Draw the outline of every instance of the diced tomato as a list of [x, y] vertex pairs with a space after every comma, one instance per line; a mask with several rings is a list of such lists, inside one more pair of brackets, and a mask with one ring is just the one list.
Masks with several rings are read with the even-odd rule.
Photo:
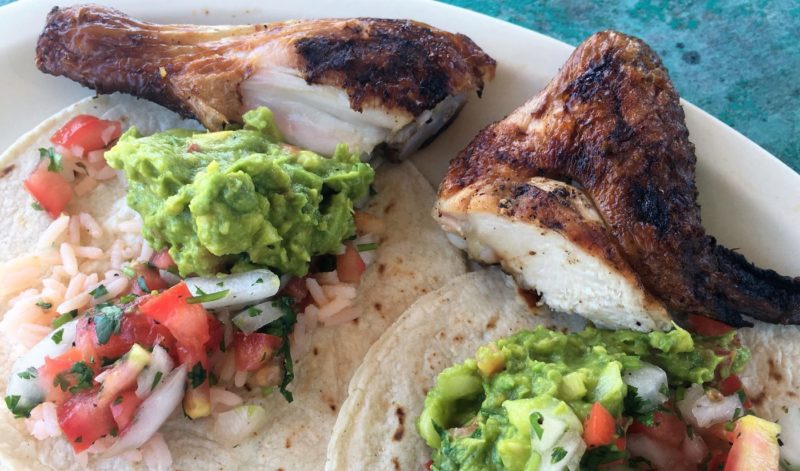
[[697, 315], [689, 315], [687, 321], [691, 331], [700, 335], [707, 336], [718, 336], [723, 335], [733, 330], [733, 328], [719, 321]]
[[242, 371], [254, 371], [258, 369], [267, 361], [273, 357], [276, 350], [280, 348], [282, 342], [281, 338], [273, 335], [258, 333], [245, 334], [238, 330], [234, 335], [233, 346], [235, 353], [235, 359], [236, 369]]
[[701, 431], [705, 436], [711, 436], [719, 440], [724, 443], [726, 442], [730, 444], [734, 442], [735, 436], [732, 430], [726, 430], [726, 423], [718, 423], [706, 428]]
[[138, 407], [143, 400], [137, 396], [134, 389], [130, 389], [117, 395], [110, 406], [112, 415], [117, 425], [119, 431], [124, 430], [130, 423]]
[[357, 249], [351, 243], [347, 243], [345, 252], [342, 254], [337, 256], [337, 271], [340, 281], [348, 283], [358, 283], [362, 274], [366, 269], [366, 266]]
[[224, 327], [222, 323], [213, 316], [209, 314], [208, 318], [209, 328], [209, 339], [205, 346], [206, 351], [212, 352], [220, 349], [224, 338]]
[[[40, 383], [46, 393], [46, 399], [57, 404], [63, 404], [71, 395], [67, 390], [74, 382], [69, 374], [68, 374], [74, 364], [84, 359], [82, 352], [78, 349], [73, 347], [69, 350], [56, 358], [45, 357], [44, 365], [39, 368], [38, 375], [40, 379]], [[56, 384], [55, 379], [58, 374], [63, 375], [62, 381]]]
[[642, 433], [659, 442], [667, 444], [674, 447], [679, 447], [686, 435], [686, 425], [676, 415], [659, 411], [653, 412], [654, 424], [652, 427], [645, 425], [635, 420], [628, 430], [629, 433]]
[[109, 434], [116, 426], [110, 407], [100, 407], [96, 404], [95, 399], [100, 386], [96, 385], [93, 389], [75, 394], [62, 404], [57, 407], [57, 417], [61, 429], [76, 453], [80, 452], [90, 447], [95, 440]]
[[743, 389], [743, 385], [737, 375], [731, 375], [726, 378], [720, 382], [718, 390], [725, 396], [729, 396]]
[[112, 335], [105, 344], [100, 345], [96, 335], [96, 329], [91, 317], [83, 317], [78, 321], [76, 339], [76, 347], [82, 351], [85, 359], [95, 359], [95, 364], [99, 366], [117, 359], [129, 351], [133, 344], [137, 343], [145, 348], [150, 348], [157, 343], [169, 351], [172, 355], [176, 355], [175, 346], [175, 339], [170, 331], [166, 326], [159, 324], [149, 317], [138, 313], [128, 313], [121, 316], [119, 332]]
[[158, 270], [143, 264], [141, 264], [136, 267], [133, 288], [133, 292], [138, 295], [148, 294], [153, 291], [165, 289], [169, 287], [166, 281], [163, 280], [160, 275]]
[[615, 422], [613, 416], [604, 408], [600, 402], [594, 403], [586, 420], [584, 428], [584, 440], [588, 446], [601, 446], [610, 444], [613, 441], [615, 432]]
[[176, 265], [169, 253], [168, 249], [166, 248], [161, 250], [154, 255], [150, 261], [152, 265], [159, 269], [168, 270]]
[[614, 443], [618, 450], [623, 451], [626, 449], [626, 439], [623, 437], [619, 437], [614, 440]]
[[69, 184], [60, 173], [49, 171], [46, 162], [42, 162], [30, 176], [25, 180], [23, 184], [26, 189], [36, 200], [39, 205], [54, 219], [58, 217], [69, 202], [74, 194]]
[[141, 312], [166, 326], [179, 344], [191, 349], [202, 349], [210, 339], [209, 324], [209, 313], [199, 304], [189, 304], [186, 300], [192, 296], [187, 285], [181, 282], [160, 294], [153, 296], [139, 307]]
[[57, 131], [50, 139], [53, 144], [65, 147], [77, 157], [84, 157], [91, 151], [103, 149], [110, 143], [118, 138], [121, 134], [121, 122], [104, 120], [90, 115], [78, 115], [73, 118]]
[[746, 415], [736, 421], [735, 430], [735, 439], [732, 446], [725, 464], [724, 471], [750, 471], [755, 470], [776, 471], [780, 469], [779, 463], [780, 449], [778, 438], [780, 427], [776, 424], [751, 415]]
[[287, 283], [283, 289], [283, 294], [292, 297], [295, 301], [295, 303], [301, 303], [308, 295], [308, 291], [306, 283], [304, 277], [292, 277]]

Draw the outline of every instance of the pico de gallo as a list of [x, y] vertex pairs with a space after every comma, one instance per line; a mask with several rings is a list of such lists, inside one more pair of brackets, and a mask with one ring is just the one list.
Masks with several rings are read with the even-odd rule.
[[[119, 272], [130, 280], [127, 289], [113, 297], [101, 282], [89, 293], [93, 299], [89, 308], [66, 312], [53, 319], [52, 332], [14, 363], [4, 401], [15, 417], [41, 417], [43, 408], [56, 411], [59, 433], [67, 439], [76, 453], [97, 450], [109, 458], [143, 446], [180, 405], [188, 419], [214, 417], [215, 438], [229, 446], [235, 446], [265, 425], [266, 411], [260, 405], [246, 404], [234, 392], [266, 395], [279, 394], [292, 403], [290, 384], [294, 377], [292, 353], [299, 318], [307, 325], [342, 323], [357, 317], [352, 303], [363, 273], [374, 258], [378, 244], [375, 234], [366, 232], [380, 226], [374, 217], [353, 210], [349, 201], [341, 219], [354, 227], [338, 227], [338, 249], [310, 256], [301, 276], [279, 275], [265, 265], [243, 264], [234, 273], [179, 277], [180, 263], [173, 259], [169, 245], [155, 252], [146, 263], [125, 264]], [[51, 136], [53, 147], [40, 149], [41, 162], [23, 184], [36, 201], [33, 205], [57, 219], [73, 198], [91, 190], [91, 182], [118, 175], [105, 161], [104, 155], [122, 134], [121, 123], [80, 114]], [[287, 226], [292, 212], [286, 208], [281, 227]], [[344, 176], [333, 185], [347, 187]], [[315, 189], [313, 195], [319, 204], [323, 197]], [[342, 226], [332, 216], [325, 221]], [[42, 310], [54, 307], [42, 300]], [[306, 165], [314, 159], [304, 154]]]
[[669, 332], [604, 331], [592, 328], [568, 334], [542, 327], [521, 332], [478, 349], [476, 356], [443, 371], [428, 394], [417, 424], [420, 435], [434, 451], [427, 468], [433, 470], [509, 470], [513, 471], [622, 469], [629, 470], [778, 470], [780, 466], [797, 466], [783, 450], [786, 437], [797, 437], [797, 424], [783, 426], [757, 417], [737, 374], [749, 359], [749, 352], [739, 344], [735, 331], [714, 321], [693, 318], [689, 324], [699, 333], [693, 335], [677, 326]]

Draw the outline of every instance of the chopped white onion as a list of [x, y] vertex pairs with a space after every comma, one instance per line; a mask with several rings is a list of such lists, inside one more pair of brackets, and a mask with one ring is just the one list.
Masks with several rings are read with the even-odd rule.
[[[174, 367], [174, 363], [170, 355], [164, 348], [159, 345], [154, 345], [152, 353], [148, 365], [141, 371], [137, 378], [137, 384], [136, 395], [140, 398], [144, 398], [150, 395], [151, 391], [165, 380], [166, 376]], [[160, 372], [160, 377], [156, 380]]]
[[284, 313], [280, 308], [274, 305], [274, 301], [268, 301], [263, 303], [250, 307], [242, 311], [233, 317], [232, 321], [234, 325], [246, 334], [250, 334], [256, 331], [260, 328], [282, 317]]
[[267, 413], [263, 407], [256, 405], [242, 405], [229, 411], [218, 414], [215, 418], [211, 433], [215, 440], [224, 446], [233, 447], [241, 443], [252, 435], [260, 430], [267, 422]]
[[161, 433], [157, 433], [141, 447], [141, 453], [144, 461], [149, 471], [164, 471], [172, 469], [172, 459], [171, 454]]
[[694, 434], [691, 436], [687, 436], [683, 441], [681, 448], [684, 458], [691, 463], [696, 464], [700, 464], [706, 457], [708, 453], [708, 449], [702, 438], [698, 434]]
[[206, 309], [213, 309], [253, 303], [262, 301], [276, 294], [280, 286], [280, 280], [278, 276], [266, 269], [258, 269], [252, 271], [217, 277], [202, 278], [200, 277], [188, 278], [184, 280], [193, 296], [198, 296], [204, 293], [211, 294], [228, 290], [228, 294], [219, 299], [201, 303]]
[[666, 372], [660, 368], [654, 365], [645, 362], [641, 362], [641, 368], [634, 370], [624, 370], [622, 377], [623, 381], [628, 385], [637, 388], [637, 395], [645, 402], [646, 406], [642, 412], [647, 412], [656, 408], [668, 400], [667, 396], [662, 393], [668, 387], [667, 376]]
[[725, 397], [720, 400], [712, 400], [705, 392], [701, 386], [697, 384], [693, 384], [686, 392], [683, 400], [679, 401], [677, 405], [683, 417], [689, 424], [704, 428], [708, 427], [715, 424], [733, 420], [735, 414], [738, 408], [740, 415], [743, 411], [742, 404], [737, 394]]
[[463, 238], [448, 232], [445, 232], [446, 236], [450, 243], [459, 249], [463, 250], [467, 250], [467, 244], [466, 239]]
[[782, 463], [788, 470], [793, 471], [800, 470], [800, 407], [794, 406], [789, 409], [777, 422], [781, 427], [780, 438], [783, 445], [780, 447], [780, 458]]
[[163, 382], [153, 390], [149, 397], [143, 401], [136, 412], [132, 422], [113, 445], [104, 453], [104, 457], [112, 457], [140, 447], [153, 436], [181, 402], [184, 391], [184, 386], [187, 375], [186, 365], [182, 365], [171, 372]]
[[[40, 387], [38, 378], [34, 375], [29, 375], [25, 378], [18, 376], [30, 368], [37, 369], [43, 365], [46, 357], [54, 358], [64, 353], [71, 348], [76, 336], [77, 320], [73, 320], [56, 329], [36, 344], [13, 364], [6, 390], [6, 396], [20, 396], [15, 410], [31, 409], [44, 400], [44, 392]], [[54, 339], [54, 335], [60, 331], [60, 340], [57, 344], [58, 336]]]

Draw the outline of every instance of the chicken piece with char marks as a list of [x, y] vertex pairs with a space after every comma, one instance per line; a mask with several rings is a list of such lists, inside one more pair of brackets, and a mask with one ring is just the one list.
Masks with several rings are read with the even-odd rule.
[[658, 56], [642, 41], [611, 30], [594, 34], [580, 45], [543, 91], [502, 120], [485, 128], [451, 164], [440, 189], [434, 216], [474, 257], [489, 263], [500, 262], [524, 288], [540, 290], [543, 301], [553, 307], [581, 314], [604, 326], [644, 330], [669, 328], [669, 315], [699, 314], [736, 326], [751, 325], [742, 315], [771, 323], [800, 324], [800, 278], [790, 278], [754, 266], [741, 255], [718, 244], [702, 227], [695, 183], [696, 159], [677, 94]]
[[149, 99], [184, 115], [195, 117], [211, 130], [218, 130], [228, 123], [239, 123], [244, 112], [258, 106], [270, 107], [287, 142], [330, 156], [340, 142], [348, 145], [351, 150], [399, 159], [407, 156], [442, 130], [456, 115], [472, 91], [480, 94], [486, 81], [493, 79], [496, 63], [466, 36], [448, 33], [414, 21], [364, 18], [305, 20], [238, 26], [159, 25], [135, 20], [118, 11], [94, 4], [52, 9], [37, 45], [36, 66], [45, 73], [65, 76], [101, 93], [122, 92]]

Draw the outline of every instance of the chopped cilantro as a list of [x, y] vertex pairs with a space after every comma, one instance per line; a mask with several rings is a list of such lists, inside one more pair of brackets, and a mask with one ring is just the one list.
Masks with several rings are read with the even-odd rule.
[[14, 411], [19, 402], [21, 396], [17, 395], [8, 395], [10, 396], [5, 396], [5, 402], [9, 410]]
[[52, 303], [42, 301], [38, 301], [36, 304], [36, 306], [37, 306], [44, 310], [49, 310], [51, 307], [52, 309]]
[[82, 441], [82, 436], [78, 436], [74, 441], [76, 443], [81, 443]]
[[97, 299], [102, 297], [109, 293], [108, 292], [108, 291], [104, 284], [99, 284], [98, 286], [89, 293], [93, 298]]
[[378, 244], [376, 243], [368, 243], [364, 244], [358, 244], [356, 247], [359, 252], [363, 252], [372, 251], [376, 250], [378, 248]]
[[32, 208], [37, 211], [42, 211], [44, 210], [42, 206], [37, 202], [33, 202], [31, 205]]
[[127, 304], [135, 300], [137, 296], [133, 294], [127, 294], [119, 298], [118, 302], [121, 304]]
[[628, 385], [628, 391], [626, 396], [623, 401], [624, 415], [632, 417], [643, 424], [649, 427], [654, 426], [654, 418], [652, 410], [648, 411], [645, 410], [647, 405], [645, 401], [638, 395], [638, 391], [636, 387]]
[[113, 334], [119, 332], [123, 310], [117, 306], [112, 305], [102, 307], [99, 312], [94, 317], [95, 331], [97, 339], [99, 345], [103, 345], [107, 343]]
[[114, 405], [117, 405], [122, 403], [123, 401], [123, 397], [121, 396], [117, 396], [113, 402]]
[[[224, 290], [212, 293], [204, 293], [200, 295], [192, 297], [186, 299], [186, 302], [190, 304], [196, 304], [214, 301], [222, 299], [226, 297], [230, 293], [229, 289]], [[197, 291], [201, 291], [198, 287]]]
[[193, 389], [198, 387], [205, 382], [207, 377], [207, 373], [200, 362], [197, 362], [189, 373], [188, 378]]
[[31, 366], [24, 371], [17, 374], [20, 378], [28, 380], [36, 378], [38, 373], [37, 369], [35, 367]]
[[129, 265], [124, 265], [121, 270], [125, 276], [129, 278], [133, 278], [135, 275], [135, 270]]
[[155, 375], [150, 389], [151, 391], [154, 390], [161, 380], [163, 374], [161, 371], [157, 371]]
[[604, 445], [606, 446], [601, 446], [589, 448], [583, 456], [581, 460], [579, 469], [589, 471], [594, 471], [601, 469], [602, 465], [606, 465], [621, 459], [625, 459], [625, 452], [620, 450], [614, 445]]
[[70, 393], [76, 393], [91, 388], [93, 381], [93, 371], [85, 362], [79, 361], [74, 364], [70, 370], [73, 374], [76, 381], [75, 385], [68, 389]]
[[48, 148], [39, 148], [40, 158], [47, 158], [51, 161], [48, 164], [48, 171], [55, 172], [60, 172], [62, 168], [61, 163], [62, 157], [60, 154], [56, 153], [53, 147]]
[[252, 317], [256, 317], [262, 313], [263, 311], [254, 307], [249, 307], [247, 310], [248, 316]]
[[542, 426], [544, 419], [543, 415], [539, 412], [533, 412], [530, 416], [530, 422], [533, 430], [540, 441], [543, 434], [543, 428]]
[[78, 312], [77, 310], [73, 310], [66, 313], [60, 315], [52, 321], [52, 327], [55, 329], [60, 327], [72, 320], [77, 316]]
[[554, 464], [559, 462], [565, 458], [567, 454], [567, 452], [564, 448], [560, 447], [556, 447], [553, 451], [551, 457], [551, 463]]
[[63, 336], [63, 329], [58, 329], [60, 330], [55, 331], [51, 337], [51, 339], [55, 344], [59, 344], [62, 342]]

